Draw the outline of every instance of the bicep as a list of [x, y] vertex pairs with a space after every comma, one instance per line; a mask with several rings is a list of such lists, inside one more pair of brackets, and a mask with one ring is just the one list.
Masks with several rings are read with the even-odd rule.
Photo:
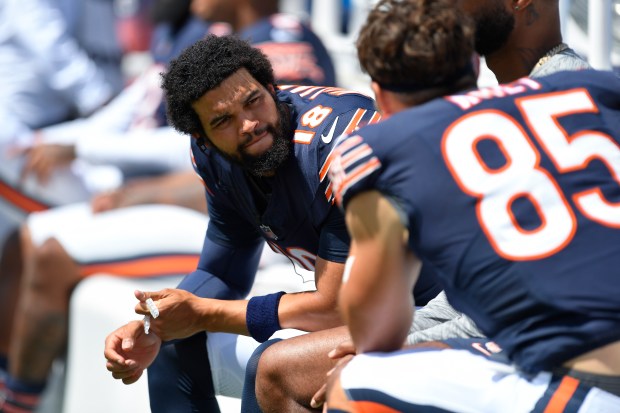
[[352, 241], [350, 254], [340, 295], [340, 304], [354, 341], [360, 351], [390, 351], [399, 348], [407, 335], [413, 313], [413, 299], [411, 291], [419, 273], [420, 263], [406, 248], [407, 230], [403, 224], [397, 210], [389, 200], [376, 191], [368, 191], [355, 196], [347, 205], [346, 220]]
[[382, 275], [389, 268], [394, 269], [396, 273], [402, 274], [404, 263], [406, 259], [406, 251], [405, 244], [408, 232], [401, 221], [399, 213], [389, 200], [376, 191], [369, 191], [359, 194], [348, 203], [346, 213], [346, 224], [351, 236], [350, 256], [354, 263], [356, 271], [356, 283], [371, 284], [386, 279]]

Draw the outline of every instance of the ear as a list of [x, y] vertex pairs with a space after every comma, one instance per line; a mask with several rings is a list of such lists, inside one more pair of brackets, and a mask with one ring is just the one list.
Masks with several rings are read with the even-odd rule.
[[529, 6], [532, 2], [532, 0], [512, 0], [512, 7], [515, 12], [518, 12], [523, 10]]
[[391, 108], [390, 99], [386, 92], [381, 87], [377, 82], [371, 81], [371, 88], [374, 94], [376, 103], [378, 109], [381, 113], [384, 118], [388, 117], [392, 113]]
[[399, 111], [401, 106], [400, 102], [396, 99], [393, 93], [388, 90], [382, 89], [380, 85], [376, 82], [371, 82], [370, 87], [375, 95], [375, 100], [383, 118], [384, 119], [395, 113]]

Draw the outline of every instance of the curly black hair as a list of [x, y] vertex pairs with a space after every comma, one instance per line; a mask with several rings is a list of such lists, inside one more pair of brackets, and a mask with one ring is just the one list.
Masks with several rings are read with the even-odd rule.
[[468, 66], [471, 62], [474, 44], [474, 26], [472, 21], [462, 13], [452, 0], [380, 0], [370, 12], [366, 22], [361, 29], [357, 42], [358, 57], [363, 70], [369, 74], [371, 78], [385, 88], [390, 86], [399, 91], [419, 91], [423, 88], [444, 87], [467, 73]]
[[175, 59], [170, 64], [168, 71], [162, 74], [162, 86], [167, 104], [167, 114], [168, 120], [173, 127], [179, 131], [196, 137], [204, 135], [204, 129], [196, 113], [191, 105], [209, 91], [217, 87], [227, 78], [243, 67], [263, 86], [276, 85], [271, 63], [261, 51], [253, 47], [247, 42], [233, 35], [221, 36], [209, 35], [186, 49]]

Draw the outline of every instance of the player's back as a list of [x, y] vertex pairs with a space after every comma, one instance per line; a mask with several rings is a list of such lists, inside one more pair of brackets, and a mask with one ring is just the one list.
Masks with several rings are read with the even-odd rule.
[[371, 152], [345, 168], [349, 176], [364, 163], [368, 167], [364, 178], [347, 181], [349, 186], [338, 190], [344, 201], [363, 189], [376, 188], [395, 198], [409, 220], [411, 247], [442, 276], [451, 302], [473, 318], [484, 331], [499, 342], [522, 368], [532, 372], [554, 365], [597, 347], [620, 339], [620, 283], [617, 276], [620, 260], [620, 81], [612, 74], [586, 72], [564, 73], [537, 80], [523, 79], [512, 84], [437, 100], [394, 116], [377, 126], [371, 126], [360, 131], [361, 141], [354, 145], [355, 136], [348, 139], [351, 153], [364, 144], [372, 148]]

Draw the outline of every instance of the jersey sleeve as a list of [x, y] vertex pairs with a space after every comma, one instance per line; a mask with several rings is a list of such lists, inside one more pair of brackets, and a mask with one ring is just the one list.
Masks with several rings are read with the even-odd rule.
[[319, 245], [318, 256], [328, 261], [344, 263], [348, 256], [350, 238], [346, 226], [343, 215], [338, 208], [332, 208], [321, 230]]
[[382, 166], [381, 162], [372, 149], [358, 133], [350, 136], [343, 136], [338, 142], [335, 149], [334, 154], [329, 173], [336, 203], [344, 210], [348, 202], [357, 194], [373, 188]]
[[[364, 126], [376, 123], [381, 119], [379, 112], [368, 106], [368, 99], [357, 97], [352, 97], [353, 101], [358, 104], [354, 108], [331, 117], [331, 121], [323, 125], [318, 137], [319, 179], [326, 198], [330, 203], [334, 201], [334, 189], [328, 172], [332, 166], [333, 161], [336, 155], [336, 144], [340, 137], [347, 136], [355, 133], [360, 128]], [[337, 105], [333, 110], [338, 111]]]

